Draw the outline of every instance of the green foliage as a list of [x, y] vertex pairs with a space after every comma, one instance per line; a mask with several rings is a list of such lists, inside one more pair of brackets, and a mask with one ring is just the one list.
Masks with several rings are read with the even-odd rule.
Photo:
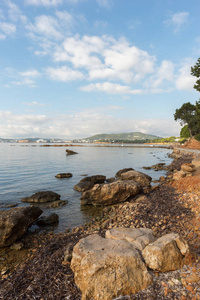
[[191, 67], [191, 75], [195, 76], [196, 78], [197, 76], [197, 80], [195, 85], [194, 86], [195, 89], [200, 92], [200, 57], [197, 61], [197, 63], [193, 66], [195, 67]]
[[197, 141], [200, 141], [200, 133], [196, 135], [195, 138]]
[[186, 124], [188, 125], [188, 130], [190, 134], [190, 137], [194, 136], [199, 133], [200, 133], [200, 101], [197, 101], [195, 105], [194, 105], [189, 102], [185, 103], [178, 109], [177, 108], [174, 115], [174, 119], [177, 121], [181, 121], [180, 122], [181, 125]]
[[188, 125], [186, 125], [181, 129], [180, 134], [180, 138], [182, 138], [186, 139], [190, 137], [190, 133], [188, 129]]
[[176, 141], [178, 139], [174, 136], [170, 136], [172, 137], [162, 138], [160, 138], [152, 140], [151, 142], [154, 143], [172, 143]]

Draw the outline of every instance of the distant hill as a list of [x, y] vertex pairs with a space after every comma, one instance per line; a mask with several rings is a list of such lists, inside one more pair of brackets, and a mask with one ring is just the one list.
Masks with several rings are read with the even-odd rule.
[[142, 132], [129, 132], [131, 133], [126, 133], [108, 134], [97, 134], [90, 137], [88, 137], [82, 140], [84, 140], [89, 142], [102, 141], [128, 141], [147, 140], [151, 140], [159, 138], [159, 137], [154, 135], [141, 133]]

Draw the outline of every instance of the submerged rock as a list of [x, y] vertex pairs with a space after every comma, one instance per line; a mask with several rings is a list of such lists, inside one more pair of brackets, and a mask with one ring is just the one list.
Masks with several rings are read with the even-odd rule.
[[25, 207], [11, 208], [10, 210], [6, 210], [0, 211], [0, 247], [8, 246], [12, 245], [15, 241], [22, 237], [26, 231], [28, 227], [32, 225], [42, 213], [41, 209], [37, 207], [32, 206], [30, 207]]
[[58, 200], [60, 200], [60, 195], [54, 192], [50, 191], [41, 191], [36, 193], [31, 196], [21, 199], [22, 202], [37, 203], [41, 203], [52, 202]]
[[59, 222], [59, 218], [57, 214], [55, 213], [53, 213], [48, 216], [42, 216], [38, 219], [36, 223], [37, 223], [38, 226], [46, 226], [54, 224]]

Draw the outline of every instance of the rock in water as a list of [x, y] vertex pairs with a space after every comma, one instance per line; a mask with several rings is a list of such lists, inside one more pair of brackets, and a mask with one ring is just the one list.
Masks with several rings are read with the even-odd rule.
[[21, 199], [22, 202], [37, 203], [43, 203], [57, 201], [55, 200], [60, 200], [60, 195], [54, 192], [50, 191], [40, 191], [42, 192], [38, 192], [29, 197], [28, 197]]
[[55, 213], [53, 213], [48, 216], [41, 216], [37, 221], [37, 225], [40, 226], [46, 226], [54, 224], [59, 222], [59, 218], [57, 214]]
[[95, 184], [100, 183], [98, 184], [103, 183], [104, 183], [105, 179], [106, 181], [106, 176], [102, 175], [95, 175], [91, 176], [88, 176], [82, 179], [79, 183], [74, 186], [74, 188], [76, 191], [83, 192], [92, 188]]
[[33, 224], [42, 213], [42, 211], [40, 208], [31, 206], [32, 207], [23, 207], [13, 208], [9, 210], [6, 210], [0, 211], [0, 247], [9, 246], [11, 245], [17, 240], [23, 236], [29, 226]]
[[152, 277], [148, 272], [146, 267], [137, 249], [127, 241], [109, 239], [105, 239], [96, 234], [94, 234], [80, 240], [78, 244], [73, 248], [73, 252], [71, 264], [71, 267], [74, 273], [75, 282], [82, 292], [82, 300], [94, 299], [97, 300], [110, 300], [122, 295], [130, 295], [148, 287], [152, 282]]
[[142, 187], [148, 187], [152, 184], [151, 183], [152, 178], [149, 176], [141, 172], [135, 171], [136, 170], [132, 170], [125, 172], [121, 174], [121, 179], [126, 180], [133, 180], [141, 184]]
[[141, 190], [141, 185], [136, 182], [132, 181], [118, 180], [117, 181], [107, 184], [95, 184], [93, 188], [89, 190], [84, 192], [81, 197], [81, 202], [82, 204], [103, 205], [108, 205], [123, 202], [139, 193]]
[[77, 152], [67, 149], [66, 150], [67, 155], [71, 155], [78, 154]]
[[72, 174], [70, 173], [60, 173], [55, 176], [57, 178], [68, 178], [72, 177]]

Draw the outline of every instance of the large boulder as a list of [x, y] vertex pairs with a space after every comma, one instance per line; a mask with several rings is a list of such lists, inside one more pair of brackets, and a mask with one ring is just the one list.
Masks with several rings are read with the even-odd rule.
[[124, 173], [125, 173], [129, 171], [134, 170], [133, 168], [125, 168], [120, 170], [115, 174], [115, 177], [119, 179], [120, 179], [123, 172]]
[[40, 203], [53, 202], [59, 200], [60, 200], [60, 195], [54, 192], [50, 191], [41, 191], [36, 193], [31, 196], [21, 199], [22, 202], [36, 203]]
[[79, 183], [74, 186], [74, 188], [76, 191], [83, 192], [92, 188], [95, 184], [100, 183], [98, 184], [103, 183], [104, 183], [106, 179], [106, 176], [102, 175], [94, 175], [92, 176], [88, 176], [82, 179]]
[[74, 273], [75, 282], [82, 292], [82, 300], [87, 300], [91, 299], [100, 300], [110, 300], [120, 296], [136, 293], [143, 289], [147, 288], [152, 282], [152, 277], [148, 272], [146, 267], [137, 249], [127, 241], [108, 239], [103, 238], [96, 234], [94, 234], [80, 240], [79, 243], [74, 246], [72, 256], [71, 267]]
[[114, 228], [110, 230], [107, 230], [105, 236], [106, 238], [118, 240], [125, 240], [132, 244], [133, 245], [139, 250], [141, 251], [150, 243], [155, 241], [155, 238], [151, 229], [145, 228], [136, 229], [130, 228], [126, 228], [123, 227], [119, 228]]
[[154, 242], [153, 242], [146, 246], [142, 252], [143, 257], [145, 261], [149, 268], [162, 272], [172, 271], [180, 268], [182, 264], [183, 257], [189, 250], [188, 244], [177, 234], [173, 233], [172, 233], [161, 237]]
[[40, 208], [31, 206], [32, 207], [25, 207], [11, 208], [10, 210], [6, 210], [0, 211], [0, 247], [8, 246], [11, 245], [17, 240], [23, 236], [29, 226], [36, 221], [38, 217], [42, 214], [42, 210]]
[[114, 182], [107, 184], [97, 184], [91, 189], [87, 191], [83, 192], [82, 196], [81, 197], [81, 202], [82, 204], [103, 205], [109, 205], [126, 201], [129, 198], [134, 196], [140, 192], [141, 190], [141, 185], [134, 181], [130, 181], [118, 180]]
[[132, 170], [125, 172], [120, 175], [122, 176], [120, 176], [122, 180], [133, 180], [139, 183], [143, 187], [149, 187], [151, 186], [151, 182], [152, 178], [149, 176], [141, 172], [133, 170]]

